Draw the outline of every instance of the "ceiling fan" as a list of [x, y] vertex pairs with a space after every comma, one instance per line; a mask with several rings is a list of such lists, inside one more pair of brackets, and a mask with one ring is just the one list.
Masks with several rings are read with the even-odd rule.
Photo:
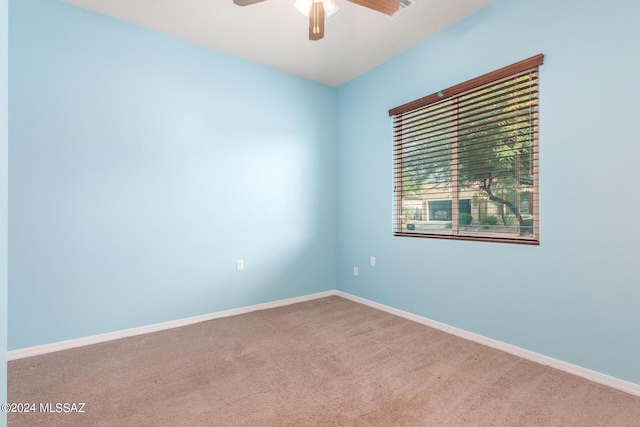
[[[295, 6], [300, 12], [309, 17], [309, 40], [321, 40], [324, 36], [324, 24], [325, 16], [329, 17], [338, 11], [339, 7], [334, 0], [298, 0]], [[388, 15], [392, 15], [399, 9], [401, 0], [347, 0], [353, 3], [357, 4]], [[233, 0], [236, 5], [241, 6], [247, 6], [267, 0]]]

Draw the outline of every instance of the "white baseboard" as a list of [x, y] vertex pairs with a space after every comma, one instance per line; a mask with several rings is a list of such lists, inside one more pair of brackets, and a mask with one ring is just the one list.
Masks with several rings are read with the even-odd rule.
[[494, 348], [519, 357], [566, 372], [609, 387], [640, 397], [640, 385], [594, 371], [537, 353], [512, 345], [464, 330], [442, 323], [411, 313], [378, 303], [350, 294], [337, 290], [336, 295], [352, 301], [372, 307], [442, 331], [489, 347]]
[[249, 306], [171, 321], [91, 336], [9, 351], [7, 354], [7, 360], [10, 361], [69, 349], [98, 343], [175, 328], [215, 319], [243, 314], [256, 311], [279, 307], [331, 296], [336, 295], [336, 290], [329, 291]]
[[9, 361], [113, 340], [165, 330], [210, 320], [294, 304], [335, 295], [442, 331], [538, 363], [542, 364], [633, 395], [640, 397], [640, 385], [597, 372], [496, 340], [429, 319], [424, 317], [362, 298], [342, 291], [331, 290], [324, 292], [249, 306], [203, 315], [108, 333], [87, 337], [9, 351], [6, 356]]

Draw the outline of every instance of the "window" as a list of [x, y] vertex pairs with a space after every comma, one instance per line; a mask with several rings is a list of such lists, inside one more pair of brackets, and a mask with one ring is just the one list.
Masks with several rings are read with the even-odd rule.
[[544, 59], [541, 54], [390, 110], [394, 123], [394, 236], [424, 237], [532, 244], [539, 244], [538, 203], [538, 69]]

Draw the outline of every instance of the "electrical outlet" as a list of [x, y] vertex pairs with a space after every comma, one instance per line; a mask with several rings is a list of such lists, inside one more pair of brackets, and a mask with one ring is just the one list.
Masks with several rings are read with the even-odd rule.
[[373, 267], [377, 266], [376, 265], [376, 258], [373, 256], [371, 256], [370, 259], [370, 265]]
[[358, 276], [359, 272], [359, 270], [357, 266], [354, 266], [353, 270], [353, 274], [354, 276]]
[[240, 271], [244, 269], [244, 264], [243, 260], [237, 260], [236, 263], [236, 267], [238, 271]]

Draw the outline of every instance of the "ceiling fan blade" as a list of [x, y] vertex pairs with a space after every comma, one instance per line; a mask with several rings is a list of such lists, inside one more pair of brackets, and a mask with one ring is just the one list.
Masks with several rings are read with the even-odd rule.
[[246, 6], [261, 2], [266, 0], [233, 0], [234, 3], [239, 6]]
[[351, 2], [371, 9], [388, 15], [392, 15], [394, 13], [399, 9], [400, 5], [400, 0], [348, 0]]
[[313, 1], [309, 15], [309, 40], [321, 40], [324, 36], [324, 27], [325, 15], [323, 3], [322, 1], [317, 2]]

